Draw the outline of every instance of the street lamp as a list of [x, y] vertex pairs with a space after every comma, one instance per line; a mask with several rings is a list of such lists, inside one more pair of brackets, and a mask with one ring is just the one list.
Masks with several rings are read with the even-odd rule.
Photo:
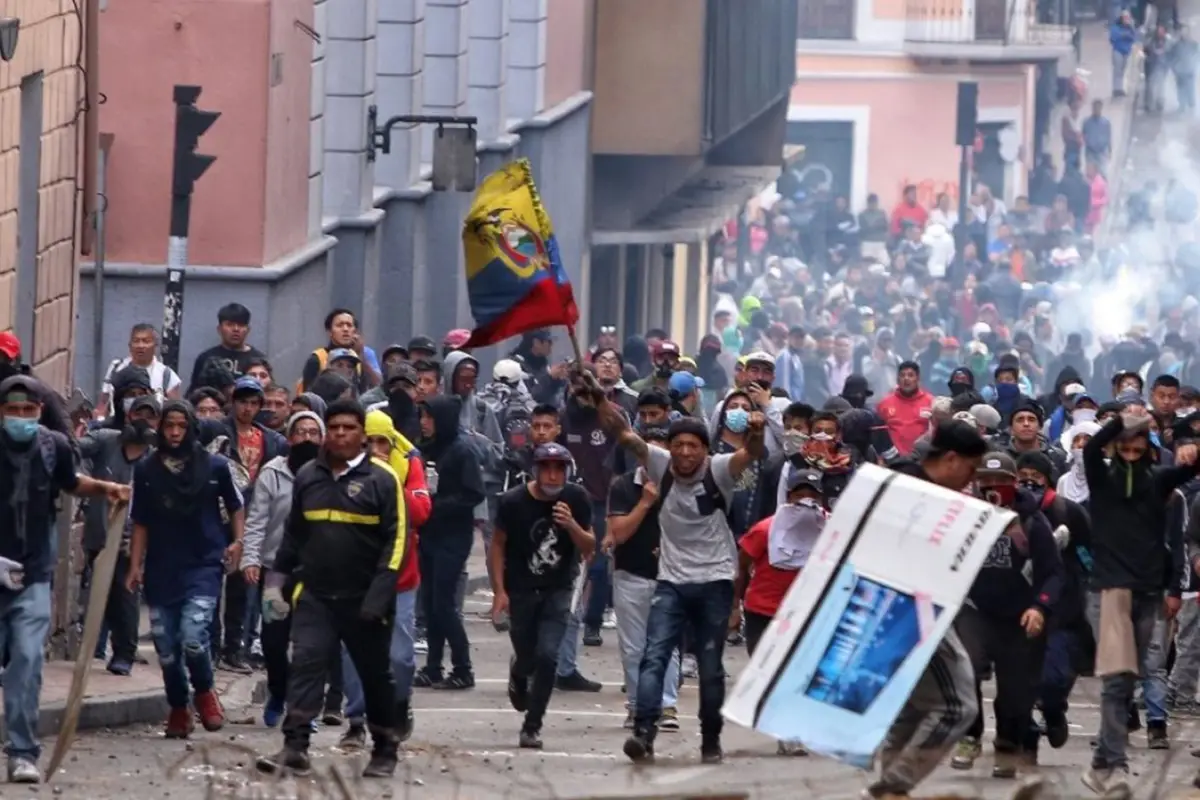
[[391, 129], [398, 124], [416, 125], [431, 124], [438, 126], [433, 141], [432, 188], [436, 191], [471, 191], [475, 189], [477, 164], [476, 149], [478, 119], [473, 116], [404, 115], [392, 117], [380, 124], [377, 107], [373, 105], [368, 108], [367, 123], [367, 147], [366, 157], [369, 162], [375, 162], [377, 152], [390, 153], [391, 143]]
[[20, 26], [19, 18], [5, 17], [0, 19], [0, 60], [11, 61], [15, 54]]

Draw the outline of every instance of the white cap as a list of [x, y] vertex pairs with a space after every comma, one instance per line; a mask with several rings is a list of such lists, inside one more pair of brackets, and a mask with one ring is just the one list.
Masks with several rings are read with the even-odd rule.
[[524, 371], [519, 363], [512, 359], [501, 359], [495, 364], [492, 374], [493, 380], [500, 381], [511, 384], [515, 384], [529, 377]]
[[977, 339], [983, 336], [991, 333], [991, 326], [984, 322], [976, 322], [972, 328], [972, 336]]

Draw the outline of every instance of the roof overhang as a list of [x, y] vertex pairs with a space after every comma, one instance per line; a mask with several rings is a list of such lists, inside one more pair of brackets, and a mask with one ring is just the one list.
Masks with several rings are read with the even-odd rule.
[[631, 227], [605, 227], [603, 219], [597, 219], [591, 237], [592, 245], [636, 245], [691, 244], [705, 241], [724, 226], [727, 221], [735, 217], [746, 202], [776, 181], [781, 173], [781, 164], [755, 166], [705, 166], [662, 202], [648, 215]]

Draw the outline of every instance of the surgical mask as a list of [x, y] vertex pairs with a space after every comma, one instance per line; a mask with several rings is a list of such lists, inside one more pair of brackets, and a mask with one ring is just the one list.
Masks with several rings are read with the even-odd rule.
[[789, 457], [800, 453], [809, 439], [808, 435], [799, 430], [792, 429], [783, 431], [782, 440], [782, 448], [785, 455]]
[[6, 416], [3, 421], [6, 435], [14, 442], [25, 443], [32, 441], [37, 434], [39, 427], [39, 420], [34, 418], [10, 417]]
[[728, 431], [735, 433], [743, 433], [748, 429], [749, 414], [746, 410], [739, 408], [734, 408], [726, 412], [725, 419], [725, 426]]
[[552, 486], [546, 486], [539, 483], [538, 486], [540, 493], [549, 499], [554, 499], [560, 496], [565, 487], [564, 485]]
[[1045, 496], [1046, 488], [1035, 481], [1027, 480], [1019, 482], [1020, 487], [1034, 496], [1039, 506], [1040, 506]]
[[1161, 439], [1159, 433], [1155, 431], [1151, 431], [1149, 434], [1149, 439], [1152, 445], [1157, 448], [1162, 448]]

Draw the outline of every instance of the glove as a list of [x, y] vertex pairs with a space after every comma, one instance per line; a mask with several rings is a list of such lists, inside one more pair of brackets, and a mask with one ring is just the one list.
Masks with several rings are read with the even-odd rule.
[[23, 583], [24, 573], [22, 564], [7, 558], [0, 557], [0, 586], [13, 591], [19, 591], [24, 588]]
[[281, 621], [287, 618], [290, 613], [290, 606], [284, 598], [281, 587], [269, 587], [264, 589], [262, 601], [262, 614], [264, 621], [269, 622]]

